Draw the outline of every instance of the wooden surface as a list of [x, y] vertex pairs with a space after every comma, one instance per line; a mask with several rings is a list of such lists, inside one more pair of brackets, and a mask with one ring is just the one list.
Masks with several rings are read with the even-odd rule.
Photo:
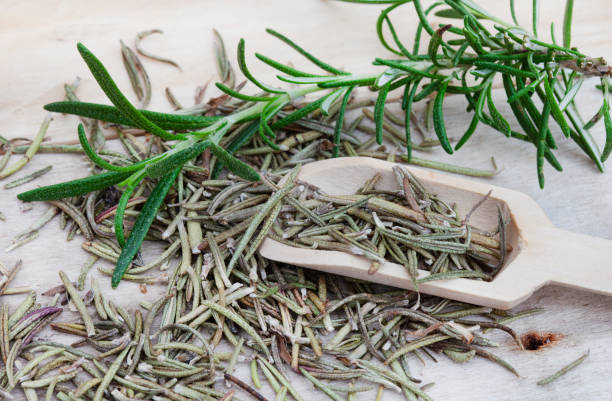
[[[307, 63], [263, 31], [268, 26], [287, 34], [328, 62], [355, 72], [373, 71], [370, 61], [376, 56], [388, 56], [375, 39], [374, 25], [378, 7], [316, 0], [292, 2], [278, 0], [256, 1], [185, 1], [180, 6], [166, 1], [132, 1], [80, 2], [72, 0], [36, 2], [3, 1], [0, 16], [0, 89], [0, 135], [7, 137], [33, 137], [45, 114], [41, 105], [63, 98], [62, 85], [78, 76], [84, 78], [78, 95], [86, 101], [106, 101], [75, 50], [76, 41], [82, 41], [105, 63], [123, 90], [134, 100], [119, 54], [119, 38], [131, 43], [137, 31], [160, 27], [166, 34], [148, 38], [144, 44], [148, 50], [175, 59], [184, 70], [145, 60], [154, 88], [151, 110], [170, 110], [162, 91], [169, 85], [184, 105], [191, 105], [195, 88], [215, 76], [211, 28], [220, 30], [232, 55], [239, 37], [246, 37], [248, 54], [259, 51], [282, 60], [291, 60], [298, 68]], [[412, 361], [413, 374], [435, 384], [429, 391], [436, 400], [557, 400], [609, 398], [612, 382], [610, 339], [612, 335], [612, 298], [551, 286], [538, 292], [518, 308], [545, 307], [545, 313], [512, 324], [520, 333], [529, 330], [553, 331], [562, 335], [560, 342], [536, 352], [520, 352], [504, 334], [491, 335], [501, 343], [497, 353], [516, 367], [522, 377], [518, 378], [482, 359], [461, 366], [442, 359], [437, 363]], [[492, 180], [481, 180], [527, 193], [536, 200], [555, 225], [571, 231], [612, 239], [612, 173], [600, 174], [573, 143], [563, 140], [555, 127], [560, 149], [557, 154], [566, 171], [560, 174], [545, 166], [547, 181], [543, 192], [536, 187], [535, 148], [480, 127], [470, 143], [452, 157], [437, 152], [418, 156], [488, 169], [491, 155], [505, 169]], [[41, 215], [48, 206], [39, 203], [25, 213], [14, 195], [23, 189], [85, 175], [86, 163], [79, 157], [39, 155], [17, 177], [53, 163], [53, 171], [37, 182], [11, 190], [0, 190], [0, 209], [8, 218], [0, 224], [0, 260], [9, 265], [22, 258], [25, 267], [15, 280], [15, 286], [29, 285], [40, 291], [59, 283], [57, 271], [62, 269], [73, 279], [88, 256], [80, 249], [81, 237], [67, 243], [55, 220], [42, 230], [40, 238], [12, 252], [3, 253], [13, 237]], [[605, 0], [576, 2], [574, 42], [586, 54], [612, 56], [609, 23], [612, 11]], [[154, 299], [162, 289], [151, 285], [147, 294], [138, 293], [136, 287], [124, 282], [111, 297], [129, 308], [136, 308], [139, 300]], [[457, 138], [468, 124], [462, 99], [450, 99], [446, 107], [449, 134]], [[77, 119], [57, 115], [47, 135], [51, 141], [75, 140]], [[540, 387], [534, 383], [573, 360], [589, 348], [592, 354], [582, 366], [551, 385]], [[542, 0], [541, 29], [545, 34], [552, 19], [560, 26], [563, 5], [553, 0]], [[600, 97], [589, 81], [578, 100], [587, 119], [600, 105]], [[411, 36], [415, 19], [410, 5], [395, 18], [401, 34]], [[296, 376], [292, 382], [307, 399], [323, 399], [323, 395], [310, 396], [311, 384]], [[521, 22], [530, 26], [530, 1], [516, 1]], [[486, 1], [487, 7], [509, 19], [506, 0]], [[273, 72], [248, 56], [257, 75], [272, 80]], [[604, 138], [601, 123], [592, 130], [600, 144]], [[387, 391], [385, 401], [402, 398]], [[105, 290], [110, 291], [108, 279], [101, 281]], [[247, 378], [244, 365], [238, 375]], [[13, 296], [9, 301], [13, 306], [19, 299]], [[369, 393], [363, 399], [374, 399]], [[503, 97], [499, 90], [494, 97]]]

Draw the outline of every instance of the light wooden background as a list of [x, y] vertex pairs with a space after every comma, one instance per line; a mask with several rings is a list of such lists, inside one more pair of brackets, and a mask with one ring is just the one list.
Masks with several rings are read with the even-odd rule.
[[[326, 61], [354, 72], [373, 71], [370, 61], [376, 56], [388, 56], [375, 37], [374, 24], [379, 7], [318, 0], [290, 2], [280, 0], [242, 1], [130, 1], [83, 2], [68, 0], [33, 2], [2, 0], [0, 18], [0, 135], [7, 137], [33, 137], [45, 115], [41, 105], [63, 98], [62, 85], [78, 76], [84, 78], [78, 93], [83, 100], [106, 102], [74, 48], [77, 41], [83, 41], [106, 65], [125, 93], [132, 94], [120, 57], [119, 38], [131, 44], [137, 31], [160, 27], [166, 34], [149, 37], [143, 44], [152, 52], [175, 59], [183, 68], [182, 72], [170, 66], [145, 60], [154, 88], [151, 110], [170, 110], [162, 91], [169, 85], [185, 105], [192, 104], [195, 87], [215, 77], [211, 28], [217, 28], [224, 37], [232, 58], [239, 37], [246, 37], [248, 54], [258, 51], [281, 60], [291, 60], [297, 67], [308, 64], [263, 30], [269, 26], [292, 37]], [[517, 378], [487, 361], [477, 360], [461, 366], [444, 359], [424, 366], [415, 360], [412, 364], [415, 375], [436, 383], [429, 392], [436, 400], [542, 400], [609, 399], [612, 382], [610, 341], [612, 337], [612, 299], [560, 288], [544, 288], [518, 308], [545, 307], [545, 313], [513, 324], [518, 331], [536, 330], [553, 331], [564, 336], [557, 345], [537, 352], [520, 352], [504, 335], [492, 335], [501, 343], [497, 353], [516, 367], [522, 377]], [[467, 146], [451, 158], [439, 151], [420, 156], [483, 168], [490, 167], [489, 159], [492, 155], [505, 170], [489, 182], [526, 192], [536, 199], [556, 225], [568, 229], [612, 239], [612, 174], [599, 174], [576, 146], [558, 136], [560, 148], [557, 154], [566, 171], [561, 174], [546, 167], [546, 190], [537, 188], [534, 148], [481, 128]], [[14, 282], [16, 286], [30, 285], [40, 291], [59, 283], [57, 271], [63, 269], [74, 279], [87, 256], [80, 248], [81, 237], [67, 243], [55, 220], [42, 230], [40, 238], [10, 253], [4, 252], [12, 237], [41, 215], [47, 206], [39, 203], [25, 213], [14, 196], [23, 189], [85, 175], [86, 163], [79, 157], [39, 155], [18, 177], [53, 163], [54, 169], [43, 179], [14, 190], [0, 190], [0, 209], [8, 218], [0, 224], [0, 261], [10, 265], [22, 258], [25, 267]], [[604, 0], [576, 2], [574, 42], [585, 54], [612, 56], [609, 22], [612, 18], [612, 10]], [[131, 309], [141, 300], [155, 298], [162, 288], [151, 287], [145, 296], [127, 282], [109, 296]], [[534, 383], [579, 356], [589, 348], [592, 354], [582, 366], [554, 384], [542, 388]], [[77, 118], [56, 115], [47, 136], [53, 141], [75, 140]], [[450, 100], [446, 112], [450, 135], [457, 137], [468, 123], [462, 102]], [[552, 20], [560, 27], [563, 10], [562, 1], [542, 0], [541, 29], [546, 37]], [[592, 82], [585, 86], [579, 101], [587, 119], [600, 105], [600, 98]], [[410, 38], [415, 19], [410, 5], [393, 19], [403, 35]], [[485, 1], [488, 8], [510, 20], [506, 0]], [[525, 26], [530, 26], [530, 1], [517, 1], [518, 14]], [[272, 80], [274, 73], [248, 56], [257, 75]], [[293, 383], [308, 400], [311, 387], [308, 382], [296, 376]], [[603, 129], [600, 124], [592, 130], [601, 144]], [[402, 399], [387, 391], [385, 399]], [[373, 399], [373, 394], [362, 394], [359, 399]], [[241, 367], [239, 376], [247, 378], [247, 371]], [[320, 393], [312, 393], [315, 400], [324, 398]], [[101, 283], [109, 291], [107, 279]], [[495, 97], [504, 97], [500, 90]], [[9, 303], [19, 302], [16, 296]]]

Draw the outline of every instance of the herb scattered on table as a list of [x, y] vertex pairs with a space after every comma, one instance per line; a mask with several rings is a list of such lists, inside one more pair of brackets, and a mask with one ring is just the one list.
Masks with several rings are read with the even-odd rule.
[[[291, 383], [290, 369], [303, 375], [321, 391], [334, 399], [354, 392], [402, 392], [407, 399], [430, 400], [422, 381], [411, 374], [410, 366], [445, 356], [457, 363], [466, 363], [476, 357], [488, 359], [518, 376], [513, 367], [487, 349], [498, 345], [476, 331], [486, 327], [505, 331], [521, 347], [520, 336], [499, 320], [516, 315], [407, 291], [395, 291], [385, 287], [263, 260], [257, 267], [260, 277], [242, 266], [236, 267], [226, 288], [222, 278], [222, 266], [215, 265], [216, 256], [202, 254], [180, 275], [180, 265], [167, 279], [167, 291], [157, 301], [127, 308], [115, 303], [100, 290], [97, 280], [92, 277], [90, 289], [80, 292], [65, 273], [59, 272], [63, 284], [43, 292], [41, 299], [32, 290], [13, 312], [6, 306], [0, 309], [0, 351], [6, 367], [0, 374], [0, 393], [9, 395], [18, 387], [23, 389], [28, 400], [36, 400], [41, 393], [49, 401], [53, 396], [62, 401], [75, 398], [98, 400], [111, 396], [115, 399], [153, 399], [161, 391], [172, 400], [221, 399], [231, 393], [222, 383], [226, 379], [259, 400], [266, 399], [260, 392], [292, 395], [297, 400], [303, 399]], [[250, 357], [252, 385], [232, 375], [234, 364]], [[14, 293], [8, 286], [19, 270], [20, 264], [9, 270], [0, 265], [4, 282], [0, 290], [0, 297]], [[37, 336], [45, 328], [70, 336], [72, 343], [56, 342], [51, 336]], [[222, 246], [220, 263], [226, 263], [232, 255]], [[218, 347], [223, 339], [233, 345], [232, 351], [224, 351]], [[69, 301], [79, 313], [73, 314], [63, 308]], [[209, 280], [201, 280], [206, 273], [215, 276]]]

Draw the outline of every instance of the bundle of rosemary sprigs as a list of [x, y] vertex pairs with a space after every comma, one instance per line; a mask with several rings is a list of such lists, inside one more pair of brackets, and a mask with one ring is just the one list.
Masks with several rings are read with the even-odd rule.
[[[515, 315], [407, 291], [400, 291], [265, 260], [255, 250], [267, 234], [300, 245], [337, 247], [386, 254], [412, 271], [428, 264], [444, 278], [453, 272], [484, 279], [483, 264], [495, 271], [503, 262], [503, 216], [498, 234], [482, 235], [480, 248], [467, 254], [475, 236], [465, 221], [450, 222], [452, 206], [448, 205], [447, 228], [420, 225], [425, 232], [391, 214], [371, 214], [370, 197], [397, 199], [397, 194], [378, 193], [374, 181], [365, 184], [364, 197], [342, 205], [332, 199], [312, 199], [292, 180], [281, 186], [281, 177], [296, 174], [302, 163], [338, 156], [370, 156], [472, 174], [487, 173], [426, 161], [411, 153], [435, 145], [453, 153], [444, 125], [443, 102], [451, 94], [463, 95], [473, 116], [470, 127], [453, 149], [461, 148], [481, 122], [505, 135], [534, 143], [541, 186], [543, 161], [562, 169], [554, 154], [553, 120], [600, 168], [612, 149], [612, 127], [608, 104], [609, 69], [603, 60], [588, 58], [570, 46], [571, 0], [567, 2], [563, 45], [538, 41], [535, 25], [532, 32], [497, 19], [468, 0], [444, 0], [424, 10], [419, 1], [360, 1], [366, 3], [390, 3], [378, 20], [377, 29], [382, 43], [398, 57], [374, 62], [386, 70], [373, 76], [356, 76], [325, 63], [276, 31], [269, 31], [324, 70], [325, 74], [306, 73], [257, 53], [259, 59], [282, 72], [281, 80], [298, 85], [287, 91], [260, 82], [246, 67], [244, 40], [238, 45], [238, 64], [245, 77], [263, 92], [252, 95], [243, 94], [217, 34], [222, 96], [201, 104], [201, 90], [192, 108], [184, 108], [167, 92], [177, 114], [139, 110], [121, 93], [100, 61], [81, 43], [77, 48], [114, 107], [78, 101], [75, 85], [66, 85], [66, 101], [46, 105], [47, 110], [78, 115], [83, 119], [78, 131], [80, 146], [43, 144], [48, 119], [33, 142], [25, 146], [2, 138], [5, 154], [0, 161], [0, 179], [15, 173], [38, 152], [84, 152], [92, 162], [93, 176], [32, 190], [19, 195], [23, 201], [50, 201], [50, 209], [16, 240], [16, 247], [35, 238], [38, 230], [58, 213], [71, 238], [78, 233], [86, 237], [82, 247], [92, 254], [75, 284], [61, 272], [62, 285], [47, 293], [55, 298], [42, 307], [31, 293], [16, 311], [0, 310], [0, 353], [4, 362], [0, 385], [7, 393], [19, 385], [31, 401], [45, 388], [45, 399], [170, 399], [176, 401], [238, 398], [219, 385], [221, 375], [261, 401], [262, 373], [280, 401], [289, 393], [296, 400], [302, 399], [287, 373], [289, 366], [332, 399], [354, 399], [359, 391], [377, 390], [380, 400], [385, 389], [401, 391], [407, 399], [429, 399], [422, 382], [410, 374], [411, 361], [443, 355], [462, 363], [477, 356], [489, 359], [516, 374], [513, 368], [486, 349], [495, 344], [478, 332], [482, 327], [504, 330], [522, 346], [519, 336], [504, 323], [537, 311], [524, 311]], [[93, 279], [86, 292], [87, 274], [99, 257], [117, 265], [114, 270], [99, 268], [117, 286], [121, 279], [147, 284], [166, 284], [166, 293], [158, 302], [128, 309], [113, 303]], [[594, 143], [573, 101], [587, 76], [600, 76], [604, 95], [602, 108], [591, 121], [604, 117], [608, 140], [602, 152]], [[151, 85], [139, 55], [173, 63], [144, 51], [138, 42], [156, 30], [139, 33], [135, 52], [122, 42], [122, 55], [134, 89], [145, 108], [151, 93]], [[420, 18], [414, 46], [409, 51], [396, 34], [389, 12], [409, 2]], [[412, 104], [429, 99], [427, 112], [438, 139], [414, 145]], [[522, 133], [514, 131], [491, 99], [492, 84], [500, 76]], [[444, 207], [415, 180], [410, 179], [402, 195], [417, 194], [411, 209], [416, 213]], [[36, 338], [35, 334], [51, 323], [51, 328], [77, 337], [70, 346]], [[251, 357], [252, 386], [231, 374], [244, 353]], [[165, 241], [166, 249], [153, 260], [139, 252], [144, 239]], [[372, 111], [352, 97], [358, 86], [379, 92]], [[390, 92], [403, 87], [402, 116], [384, 109]], [[81, 317], [77, 322], [53, 322], [66, 302], [71, 302]], [[432, 28], [426, 18], [434, 11], [440, 16], [462, 20], [461, 28], [449, 25]], [[114, 130], [126, 152], [108, 150], [104, 127]], [[366, 107], [361, 116], [346, 122], [347, 110]], [[431, 36], [427, 52], [419, 52], [422, 32]], [[48, 169], [9, 184], [15, 187], [46, 173]], [[5, 168], [12, 153], [26, 153], [22, 160]], [[234, 346], [228, 354], [216, 348], [224, 339]], [[401, 236], [436, 245], [434, 252]], [[370, 132], [362, 119], [371, 118], [377, 127]], [[322, 231], [316, 220], [323, 218], [330, 221]], [[391, 33], [392, 44], [382, 34], [384, 25]], [[302, 96], [324, 92], [315, 100]], [[394, 149], [380, 146], [385, 139]], [[406, 153], [396, 150], [405, 144]]]

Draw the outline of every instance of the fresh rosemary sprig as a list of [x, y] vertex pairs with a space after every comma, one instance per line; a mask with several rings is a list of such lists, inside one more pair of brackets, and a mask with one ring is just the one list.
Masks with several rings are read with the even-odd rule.
[[[602, 172], [605, 160], [612, 150], [612, 126], [608, 98], [610, 69], [603, 59], [589, 58], [570, 46], [572, 1], [567, 0], [563, 30], [563, 45], [543, 42], [537, 38], [536, 26], [538, 2], [534, 2], [533, 33], [517, 25], [512, 1], [511, 6], [514, 23], [503, 22], [469, 0], [442, 0], [424, 10], [419, 0], [380, 1], [376, 0], [351, 0], [358, 3], [390, 4], [380, 14], [376, 27], [381, 44], [397, 57], [390, 59], [375, 58], [374, 64], [385, 68], [379, 74], [359, 75], [341, 70], [321, 60], [278, 32], [268, 29], [268, 33], [283, 41], [324, 72], [314, 73], [299, 70], [258, 53], [257, 58], [280, 72], [279, 80], [293, 84], [292, 89], [276, 88], [260, 81], [251, 73], [245, 61], [245, 41], [240, 39], [237, 57], [240, 70], [262, 93], [249, 96], [232, 87], [234, 79], [216, 85], [222, 92], [245, 103], [230, 114], [214, 116], [168, 114], [139, 110], [122, 94], [101, 62], [82, 44], [77, 45], [79, 52], [114, 107], [73, 101], [53, 103], [44, 107], [50, 111], [67, 113], [143, 129], [167, 141], [176, 141], [172, 148], [164, 153], [128, 166], [112, 165], [98, 156], [80, 128], [81, 145], [92, 161], [108, 173], [33, 190], [18, 195], [24, 201], [59, 199], [83, 194], [117, 184], [127, 187], [115, 217], [117, 241], [124, 246], [113, 279], [113, 286], [117, 285], [140, 246], [157, 210], [183, 165], [208, 149], [229, 170], [248, 180], [259, 180], [259, 174], [251, 167], [232, 155], [257, 132], [264, 143], [275, 150], [282, 150], [275, 142], [277, 132], [316, 111], [328, 116], [333, 105], [340, 105], [334, 133], [333, 156], [337, 155], [343, 130], [343, 117], [352, 91], [357, 87], [367, 87], [378, 93], [373, 115], [376, 123], [376, 141], [382, 144], [386, 102], [390, 92], [403, 88], [401, 106], [405, 113], [405, 135], [408, 161], [412, 156], [410, 114], [414, 103], [433, 98], [433, 125], [440, 144], [446, 152], [453, 153], [467, 142], [479, 124], [490, 126], [504, 135], [532, 143], [537, 151], [537, 170], [540, 186], [544, 185], [543, 165], [545, 160], [557, 170], [563, 169], [552, 151], [557, 148], [550, 123], [554, 120], [565, 136], [572, 139], [593, 161]], [[606, 144], [603, 152], [599, 150], [573, 102], [585, 77], [600, 76], [604, 100], [598, 115], [604, 118], [606, 130]], [[468, 128], [453, 148], [446, 132], [443, 103], [452, 94], [463, 95], [473, 116]], [[123, 213], [130, 195], [146, 179], [161, 179], [152, 193], [127, 240], [123, 236]], [[419, 19], [411, 51], [402, 43], [390, 18], [392, 10], [411, 2]], [[497, 76], [501, 77], [510, 107], [523, 132], [514, 131], [493, 102], [492, 89]], [[219, 144], [232, 127], [247, 121], [256, 121], [225, 149]], [[437, 16], [460, 20], [460, 26], [448, 24], [433, 28], [427, 18], [434, 11]], [[295, 100], [316, 93], [320, 95], [289, 114], [281, 111]], [[418, 48], [424, 31], [431, 39], [425, 53]], [[391, 35], [390, 41], [383, 33], [385, 25]]]

